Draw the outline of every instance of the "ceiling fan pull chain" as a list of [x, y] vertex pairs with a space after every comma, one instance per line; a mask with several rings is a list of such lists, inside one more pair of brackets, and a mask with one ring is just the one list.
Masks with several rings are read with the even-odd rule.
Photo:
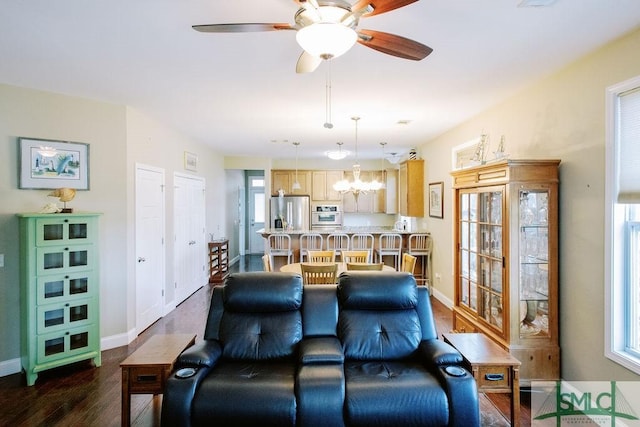
[[326, 120], [323, 126], [328, 129], [332, 129], [333, 127], [331, 116], [331, 59], [327, 60], [328, 65], [326, 79], [326, 105], [325, 116]]

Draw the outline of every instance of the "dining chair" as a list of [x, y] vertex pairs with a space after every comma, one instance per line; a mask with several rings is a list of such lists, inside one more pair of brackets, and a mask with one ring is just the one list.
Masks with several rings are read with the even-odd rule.
[[304, 262], [306, 257], [308, 257], [308, 252], [311, 250], [323, 250], [323, 236], [318, 233], [305, 233], [300, 236], [299, 240], [300, 256], [300, 262]]
[[369, 263], [369, 257], [370, 253], [366, 250], [350, 250], [348, 251], [342, 251], [342, 262], [349, 263]]
[[336, 283], [337, 268], [337, 264], [334, 263], [318, 264], [301, 263], [301, 271], [304, 285], [323, 284], [332, 284]]
[[350, 239], [348, 234], [339, 232], [333, 232], [328, 235], [326, 239], [326, 250], [335, 250], [336, 258], [342, 259], [342, 251], [349, 250], [350, 244]]
[[[356, 233], [351, 236], [350, 250], [368, 250], [369, 256], [366, 262], [373, 262], [373, 257], [374, 245], [375, 239], [373, 235], [368, 233]], [[343, 258], [343, 262], [345, 261]]]
[[356, 263], [346, 262], [347, 271], [382, 271], [383, 267], [383, 263]]
[[313, 250], [309, 250], [307, 255], [308, 259], [308, 262], [313, 263], [313, 262], [318, 263], [326, 263], [330, 262], [333, 263], [335, 262], [336, 254], [334, 250], [319, 250], [321, 251]]
[[433, 243], [432, 238], [428, 233], [416, 233], [409, 236], [407, 251], [407, 253], [413, 256], [421, 258], [421, 263], [420, 274], [416, 276], [416, 281], [418, 284], [427, 285], [430, 287], [433, 285], [431, 275], [432, 270], [431, 266], [432, 260], [431, 256]]
[[397, 233], [382, 233], [379, 237], [379, 247], [375, 249], [376, 257], [379, 262], [383, 262], [383, 256], [394, 256], [394, 267], [397, 271], [400, 265], [402, 246], [402, 236]]
[[402, 261], [401, 270], [403, 272], [407, 272], [413, 274], [417, 258], [407, 253], [404, 253], [402, 257]]
[[272, 270], [271, 266], [270, 257], [268, 254], [266, 254], [262, 256], [263, 266], [264, 271], [267, 272], [271, 272]]
[[268, 241], [270, 261], [271, 269], [275, 265], [274, 260], [275, 257], [287, 257], [287, 264], [290, 264], [293, 256], [293, 253], [291, 245], [291, 239], [288, 234], [280, 233], [275, 233], [270, 235], [269, 236]]

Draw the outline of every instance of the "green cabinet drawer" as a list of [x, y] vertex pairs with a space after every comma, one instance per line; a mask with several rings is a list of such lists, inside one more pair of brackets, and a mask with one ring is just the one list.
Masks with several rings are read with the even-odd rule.
[[90, 352], [95, 352], [99, 353], [99, 346], [97, 325], [88, 325], [83, 327], [65, 330], [37, 336], [37, 351], [36, 364], [46, 364], [54, 361], [79, 355]]
[[75, 273], [66, 273], [40, 276], [36, 278], [37, 288], [37, 305], [48, 304], [64, 301], [68, 301], [95, 296], [97, 291], [97, 280], [93, 271], [89, 270]]
[[90, 270], [94, 268], [94, 249], [93, 245], [70, 245], [66, 246], [45, 247], [36, 249], [36, 273], [40, 275], [64, 272], [69, 273], [79, 271]]
[[79, 244], [91, 242], [95, 239], [94, 221], [90, 218], [84, 217], [56, 217], [46, 218], [36, 220], [36, 246], [44, 246], [68, 244]]
[[97, 305], [95, 299], [82, 299], [78, 300], [54, 304], [49, 304], [38, 306], [36, 315], [37, 321], [37, 325], [36, 330], [37, 334], [45, 334], [51, 332], [80, 326], [96, 322], [97, 318]]

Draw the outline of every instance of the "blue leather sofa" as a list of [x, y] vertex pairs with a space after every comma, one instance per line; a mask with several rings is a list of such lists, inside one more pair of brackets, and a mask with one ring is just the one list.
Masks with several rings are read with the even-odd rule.
[[365, 272], [343, 272], [337, 285], [312, 285], [303, 287], [300, 275], [283, 273], [239, 273], [229, 276], [224, 286], [214, 288], [204, 339], [184, 352], [176, 364], [176, 374], [168, 379], [163, 399], [161, 423], [165, 426], [451, 426], [469, 427], [479, 426], [479, 410], [476, 384], [470, 373], [461, 367], [462, 357], [455, 349], [438, 339], [427, 289], [416, 286], [413, 276], [404, 273]]

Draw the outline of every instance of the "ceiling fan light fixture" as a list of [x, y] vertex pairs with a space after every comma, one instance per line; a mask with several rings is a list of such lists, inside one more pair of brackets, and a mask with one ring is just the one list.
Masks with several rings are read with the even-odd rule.
[[341, 24], [326, 22], [318, 22], [300, 29], [296, 34], [296, 39], [299, 45], [307, 52], [311, 55], [325, 59], [336, 58], [347, 52], [355, 43], [358, 37], [356, 33], [353, 29]]

